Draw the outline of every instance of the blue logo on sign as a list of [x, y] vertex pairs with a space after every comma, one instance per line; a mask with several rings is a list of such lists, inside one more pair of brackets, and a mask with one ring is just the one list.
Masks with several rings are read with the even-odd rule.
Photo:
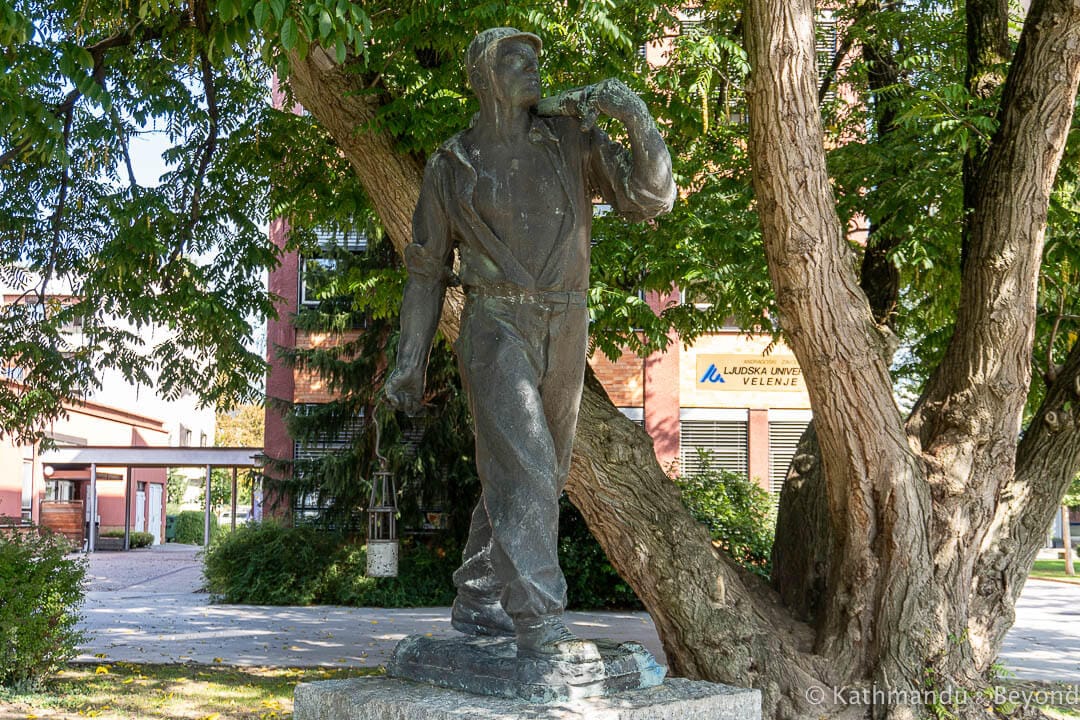
[[702, 377], [698, 382], [705, 383], [707, 382], [712, 383], [724, 383], [725, 381], [724, 377], [718, 370], [715, 364], [711, 364]]

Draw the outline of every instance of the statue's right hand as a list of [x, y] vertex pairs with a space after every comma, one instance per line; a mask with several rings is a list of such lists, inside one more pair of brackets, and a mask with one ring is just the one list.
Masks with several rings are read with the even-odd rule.
[[424, 380], [422, 373], [417, 370], [410, 370], [397, 367], [391, 373], [384, 386], [383, 393], [389, 403], [394, 409], [405, 412], [411, 417], [415, 417], [421, 414]]

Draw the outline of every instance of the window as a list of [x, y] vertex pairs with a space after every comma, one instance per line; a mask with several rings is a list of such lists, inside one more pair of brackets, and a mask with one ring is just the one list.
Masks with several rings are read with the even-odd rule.
[[[822, 84], [836, 56], [838, 47], [837, 23], [832, 10], [822, 10], [817, 15], [815, 21], [815, 43], [818, 87]], [[825, 97], [825, 101], [831, 100], [836, 96], [832, 86]]]
[[[351, 446], [355, 438], [362, 430], [365, 418], [360, 414], [348, 422], [342, 423], [334, 432], [303, 440], [295, 440], [293, 457], [296, 462], [294, 473], [300, 479], [304, 478], [305, 464], [342, 451]], [[293, 495], [293, 521], [298, 524], [307, 524], [318, 521], [327, 505], [327, 498], [321, 498], [317, 491]], [[296, 415], [306, 415], [314, 413], [321, 405], [315, 404], [306, 404], [295, 407]]]
[[320, 227], [313, 230], [320, 251], [312, 256], [301, 258], [298, 281], [300, 305], [317, 305], [320, 301], [319, 293], [329, 274], [337, 269], [337, 262], [331, 257], [335, 250], [343, 250], [353, 253], [362, 253], [368, 249], [368, 239], [365, 233], [355, 228], [343, 229], [328, 227]]
[[680, 35], [694, 35], [700, 33], [704, 33], [704, 17], [701, 10], [697, 8], [688, 8], [683, 11], [682, 15], [679, 19], [680, 31]]
[[345, 230], [324, 227], [315, 229], [315, 235], [320, 248], [325, 251], [330, 251], [334, 249], [343, 249], [352, 252], [363, 252], [367, 250], [368, 239], [365, 233], [352, 228]]
[[319, 293], [329, 274], [336, 270], [337, 264], [336, 260], [327, 258], [302, 258], [300, 269], [300, 304], [305, 305], [317, 305], [320, 301]]
[[[680, 304], [693, 304], [696, 309], [703, 310], [709, 309], [714, 306], [710, 298], [701, 294], [693, 295], [689, 295], [685, 290], [679, 289], [679, 300]], [[725, 328], [729, 327], [727, 320], [725, 320]]]
[[732, 472], [746, 477], [748, 473], [748, 416], [746, 410], [708, 409], [683, 409], [680, 414], [680, 472], [685, 477], [700, 471], [707, 465], [712, 469]]
[[50, 502], [72, 502], [75, 498], [75, 482], [71, 480], [53, 480], [51, 479], [46, 481], [45, 488], [45, 501]]
[[805, 430], [808, 422], [769, 422], [769, 431], [770, 492], [778, 495], [782, 490], [790, 463], [795, 454], [798, 442]]
[[27, 523], [32, 522], [32, 516], [34, 495], [33, 480], [33, 461], [28, 460], [24, 460], [23, 465], [22, 491], [21, 508], [21, 520]]
[[625, 416], [640, 426], [644, 428], [644, 409], [640, 407], [618, 407], [619, 411]]

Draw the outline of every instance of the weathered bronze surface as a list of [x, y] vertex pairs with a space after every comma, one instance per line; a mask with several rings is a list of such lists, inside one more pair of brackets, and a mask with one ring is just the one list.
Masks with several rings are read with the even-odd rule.
[[[397, 365], [386, 383], [385, 395], [396, 408], [415, 414], [421, 406], [427, 360], [447, 285], [460, 282], [467, 296], [455, 349], [475, 424], [477, 465], [482, 486], [462, 564], [454, 578], [458, 593], [452, 620], [456, 628], [472, 635], [515, 636], [518, 659], [587, 664], [599, 660], [597, 646], [573, 636], [562, 621], [567, 588], [557, 557], [558, 500], [567, 478], [585, 368], [588, 334], [589, 253], [594, 199], [600, 197], [617, 213], [640, 222], [669, 211], [676, 195], [668, 151], [644, 102], [619, 80], [609, 79], [542, 100], [537, 60], [543, 45], [537, 36], [506, 27], [481, 32], [467, 49], [467, 73], [481, 106], [470, 128], [449, 139], [429, 158], [413, 223], [413, 241], [405, 253], [409, 275], [404, 294]], [[601, 113], [624, 124], [630, 149], [613, 141], [594, 124]]]

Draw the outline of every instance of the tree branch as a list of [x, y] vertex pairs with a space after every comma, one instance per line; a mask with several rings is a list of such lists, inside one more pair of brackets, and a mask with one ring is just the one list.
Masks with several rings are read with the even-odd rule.
[[219, 117], [214, 76], [207, 54], [204, 49], [200, 54], [200, 62], [202, 74], [202, 78], [208, 109], [209, 124], [199, 163], [193, 183], [187, 231], [189, 237], [199, 219], [202, 186], [212, 158], [217, 146]]
[[130, 187], [133, 193], [137, 192], [139, 187], [134, 172], [130, 154], [128, 138], [121, 119], [118, 112], [113, 108], [111, 112], [111, 117], [119, 139]]
[[[103, 80], [106, 67], [105, 60], [107, 52], [115, 48], [128, 46], [136, 42], [142, 42], [159, 39], [167, 32], [181, 29], [190, 23], [182, 16], [178, 27], [168, 29], [165, 25], [153, 26], [144, 26], [140, 20], [136, 25], [83, 48], [90, 54], [93, 60], [91, 75], [100, 85]], [[73, 90], [51, 110], [57, 118], [64, 118], [83, 95], [79, 90]], [[0, 156], [0, 169], [2, 169], [24, 152], [33, 144], [30, 139], [26, 139], [11, 148]]]
[[63, 147], [64, 153], [62, 174], [59, 187], [57, 204], [51, 217], [52, 235], [47, 259], [40, 283], [39, 298], [43, 313], [47, 313], [45, 301], [47, 294], [47, 287], [53, 276], [57, 259], [60, 252], [63, 220], [70, 183], [70, 164], [69, 151], [74, 112], [74, 102], [65, 110], [63, 132]]
[[1080, 379], [1080, 342], [1076, 342], [1024, 434], [1018, 449], [1015, 475], [1002, 490], [993, 520], [979, 556], [974, 579], [970, 633], [977, 660], [986, 668], [993, 661], [1006, 633], [1015, 619], [1015, 605], [1062, 498], [1080, 469]]
[[[931, 455], [936, 442], [952, 443], [949, 433], [961, 422], [971, 440], [960, 452], [973, 453], [986, 443], [974, 441], [978, 437], [1009, 439], [1017, 436], [1030, 375], [1038, 274], [1042, 255], [1049, 199], [1071, 122], [1080, 74], [1080, 6], [1069, 0], [1037, 0], [1031, 7], [1009, 75], [1002, 102], [1001, 124], [981, 169], [969, 235], [970, 256], [964, 266], [957, 321], [947, 350], [913, 413], [910, 427]], [[1004, 480], [999, 472], [978, 466], [973, 455], [970, 462], [955, 465], [972, 469], [970, 477], [954, 479], [959, 488], [976, 482], [989, 503]], [[985, 459], [998, 467], [1002, 458]]]
[[[926, 521], [931, 507], [919, 465], [904, 434], [888, 371], [889, 340], [875, 321], [853, 271], [854, 262], [837, 213], [825, 161], [823, 133], [816, 100], [811, 1], [749, 0], [747, 7], [747, 47], [752, 69], [748, 95], [751, 118], [750, 154], [753, 159], [754, 185], [770, 272], [783, 328], [807, 380], [827, 487], [829, 512], [836, 534], [833, 571], [828, 579], [827, 605], [818, 648], [845, 673], [860, 673], [871, 667], [883, 687], [910, 689], [922, 671], [912, 659], [928, 655], [921, 650], [926, 606], [935, 591], [927, 579], [930, 562]], [[891, 631], [879, 631], [884, 621]]]
[[[965, 87], [972, 96], [984, 99], [992, 97], [1006, 80], [1002, 70], [1009, 58], [1011, 51], [1008, 35], [1008, 0], [968, 0], [965, 4], [966, 24], [967, 60], [965, 74]], [[966, 262], [969, 252], [970, 219], [979, 195], [979, 176], [989, 148], [989, 141], [978, 132], [972, 132], [973, 141], [969, 150], [965, 155], [962, 168], [963, 182], [964, 221], [961, 251], [961, 268]]]

